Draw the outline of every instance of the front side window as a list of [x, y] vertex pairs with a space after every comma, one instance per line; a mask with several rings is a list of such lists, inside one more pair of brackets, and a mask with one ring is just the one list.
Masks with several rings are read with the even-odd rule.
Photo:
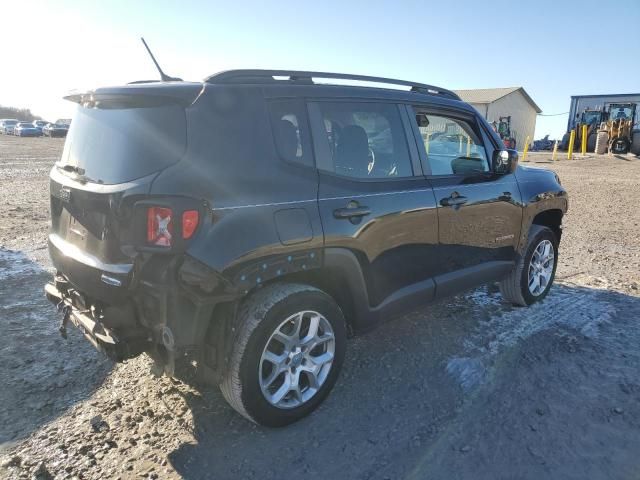
[[275, 144], [279, 156], [285, 161], [309, 166], [313, 166], [313, 158], [311, 154], [306, 119], [305, 107], [302, 101], [296, 100], [283, 100], [281, 101], [274, 101], [269, 104], [270, 115]]
[[318, 105], [326, 137], [318, 140], [328, 142], [328, 150], [331, 157], [330, 168], [333, 173], [346, 177], [375, 179], [409, 177], [413, 175], [405, 133], [398, 108], [395, 104], [386, 104], [335, 102], [319, 102]]
[[416, 119], [425, 148], [430, 169], [432, 175], [466, 175], [489, 171], [489, 162], [481, 139], [468, 121], [458, 118], [416, 111]]

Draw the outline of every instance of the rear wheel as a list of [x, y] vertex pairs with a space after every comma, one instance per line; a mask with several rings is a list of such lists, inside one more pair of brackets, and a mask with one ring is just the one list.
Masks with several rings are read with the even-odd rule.
[[232, 407], [251, 421], [268, 426], [282, 426], [295, 422], [312, 412], [327, 396], [337, 379], [344, 357], [346, 342], [346, 329], [343, 315], [339, 307], [329, 295], [311, 286], [296, 284], [276, 284], [261, 289], [246, 300], [237, 316], [231, 357], [220, 386], [224, 396]]
[[516, 305], [527, 306], [543, 299], [548, 293], [555, 277], [558, 257], [557, 253], [558, 241], [553, 231], [546, 227], [533, 225], [529, 234], [529, 241], [526, 251], [509, 275], [500, 284], [500, 290], [504, 299]]

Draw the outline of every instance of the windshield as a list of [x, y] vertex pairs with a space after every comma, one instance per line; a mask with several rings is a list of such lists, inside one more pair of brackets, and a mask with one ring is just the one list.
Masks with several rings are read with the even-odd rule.
[[[107, 184], [124, 183], [151, 174], [179, 161], [186, 147], [186, 122], [184, 108], [174, 105], [164, 105], [156, 107], [113, 109], [100, 109], [78, 106], [74, 120], [70, 127], [61, 160], [58, 165], [62, 167], [68, 165], [84, 170], [84, 175], [91, 181]], [[68, 128], [57, 124], [54, 128]]]
[[587, 111], [583, 113], [583, 117], [582, 122], [591, 125], [599, 123], [601, 119], [601, 112], [599, 111]]
[[618, 106], [612, 105], [611, 108], [610, 118], [614, 120], [617, 119], [630, 119], [632, 115], [633, 111], [632, 106]]
[[15, 120], [7, 120], [3, 122], [6, 125], [15, 125], [19, 122]]
[[32, 127], [32, 125], [30, 123], [26, 122], [21, 122], [16, 126], [21, 127]]

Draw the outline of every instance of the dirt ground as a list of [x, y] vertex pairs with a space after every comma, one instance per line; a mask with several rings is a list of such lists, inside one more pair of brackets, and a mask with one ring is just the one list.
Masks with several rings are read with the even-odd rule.
[[215, 387], [202, 389], [166, 378], [153, 379], [145, 356], [118, 366], [101, 357], [75, 330], [66, 342], [57, 333], [58, 314], [44, 299], [42, 288], [51, 268], [46, 252], [48, 210], [47, 173], [62, 151], [63, 141], [58, 139], [0, 137], [0, 385], [0, 478], [285, 478], [432, 479], [640, 479], [640, 214], [636, 204], [640, 187], [640, 159], [633, 157], [592, 157], [551, 162], [548, 154], [530, 154], [528, 164], [556, 170], [570, 194], [570, 210], [566, 218], [556, 285], [544, 302], [525, 310], [504, 304], [495, 285], [469, 292], [387, 323], [374, 332], [349, 342], [344, 370], [332, 394], [315, 414], [285, 429], [266, 429], [249, 423], [228, 407]]

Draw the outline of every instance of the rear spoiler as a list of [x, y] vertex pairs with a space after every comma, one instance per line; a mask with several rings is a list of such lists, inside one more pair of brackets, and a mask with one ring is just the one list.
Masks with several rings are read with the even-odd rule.
[[193, 104], [201, 94], [206, 86], [201, 83], [177, 82], [175, 83], [141, 83], [115, 87], [108, 87], [82, 92], [71, 92], [62, 98], [82, 105], [87, 108], [103, 108], [107, 109], [152, 107], [157, 106], [175, 104], [186, 107]]

